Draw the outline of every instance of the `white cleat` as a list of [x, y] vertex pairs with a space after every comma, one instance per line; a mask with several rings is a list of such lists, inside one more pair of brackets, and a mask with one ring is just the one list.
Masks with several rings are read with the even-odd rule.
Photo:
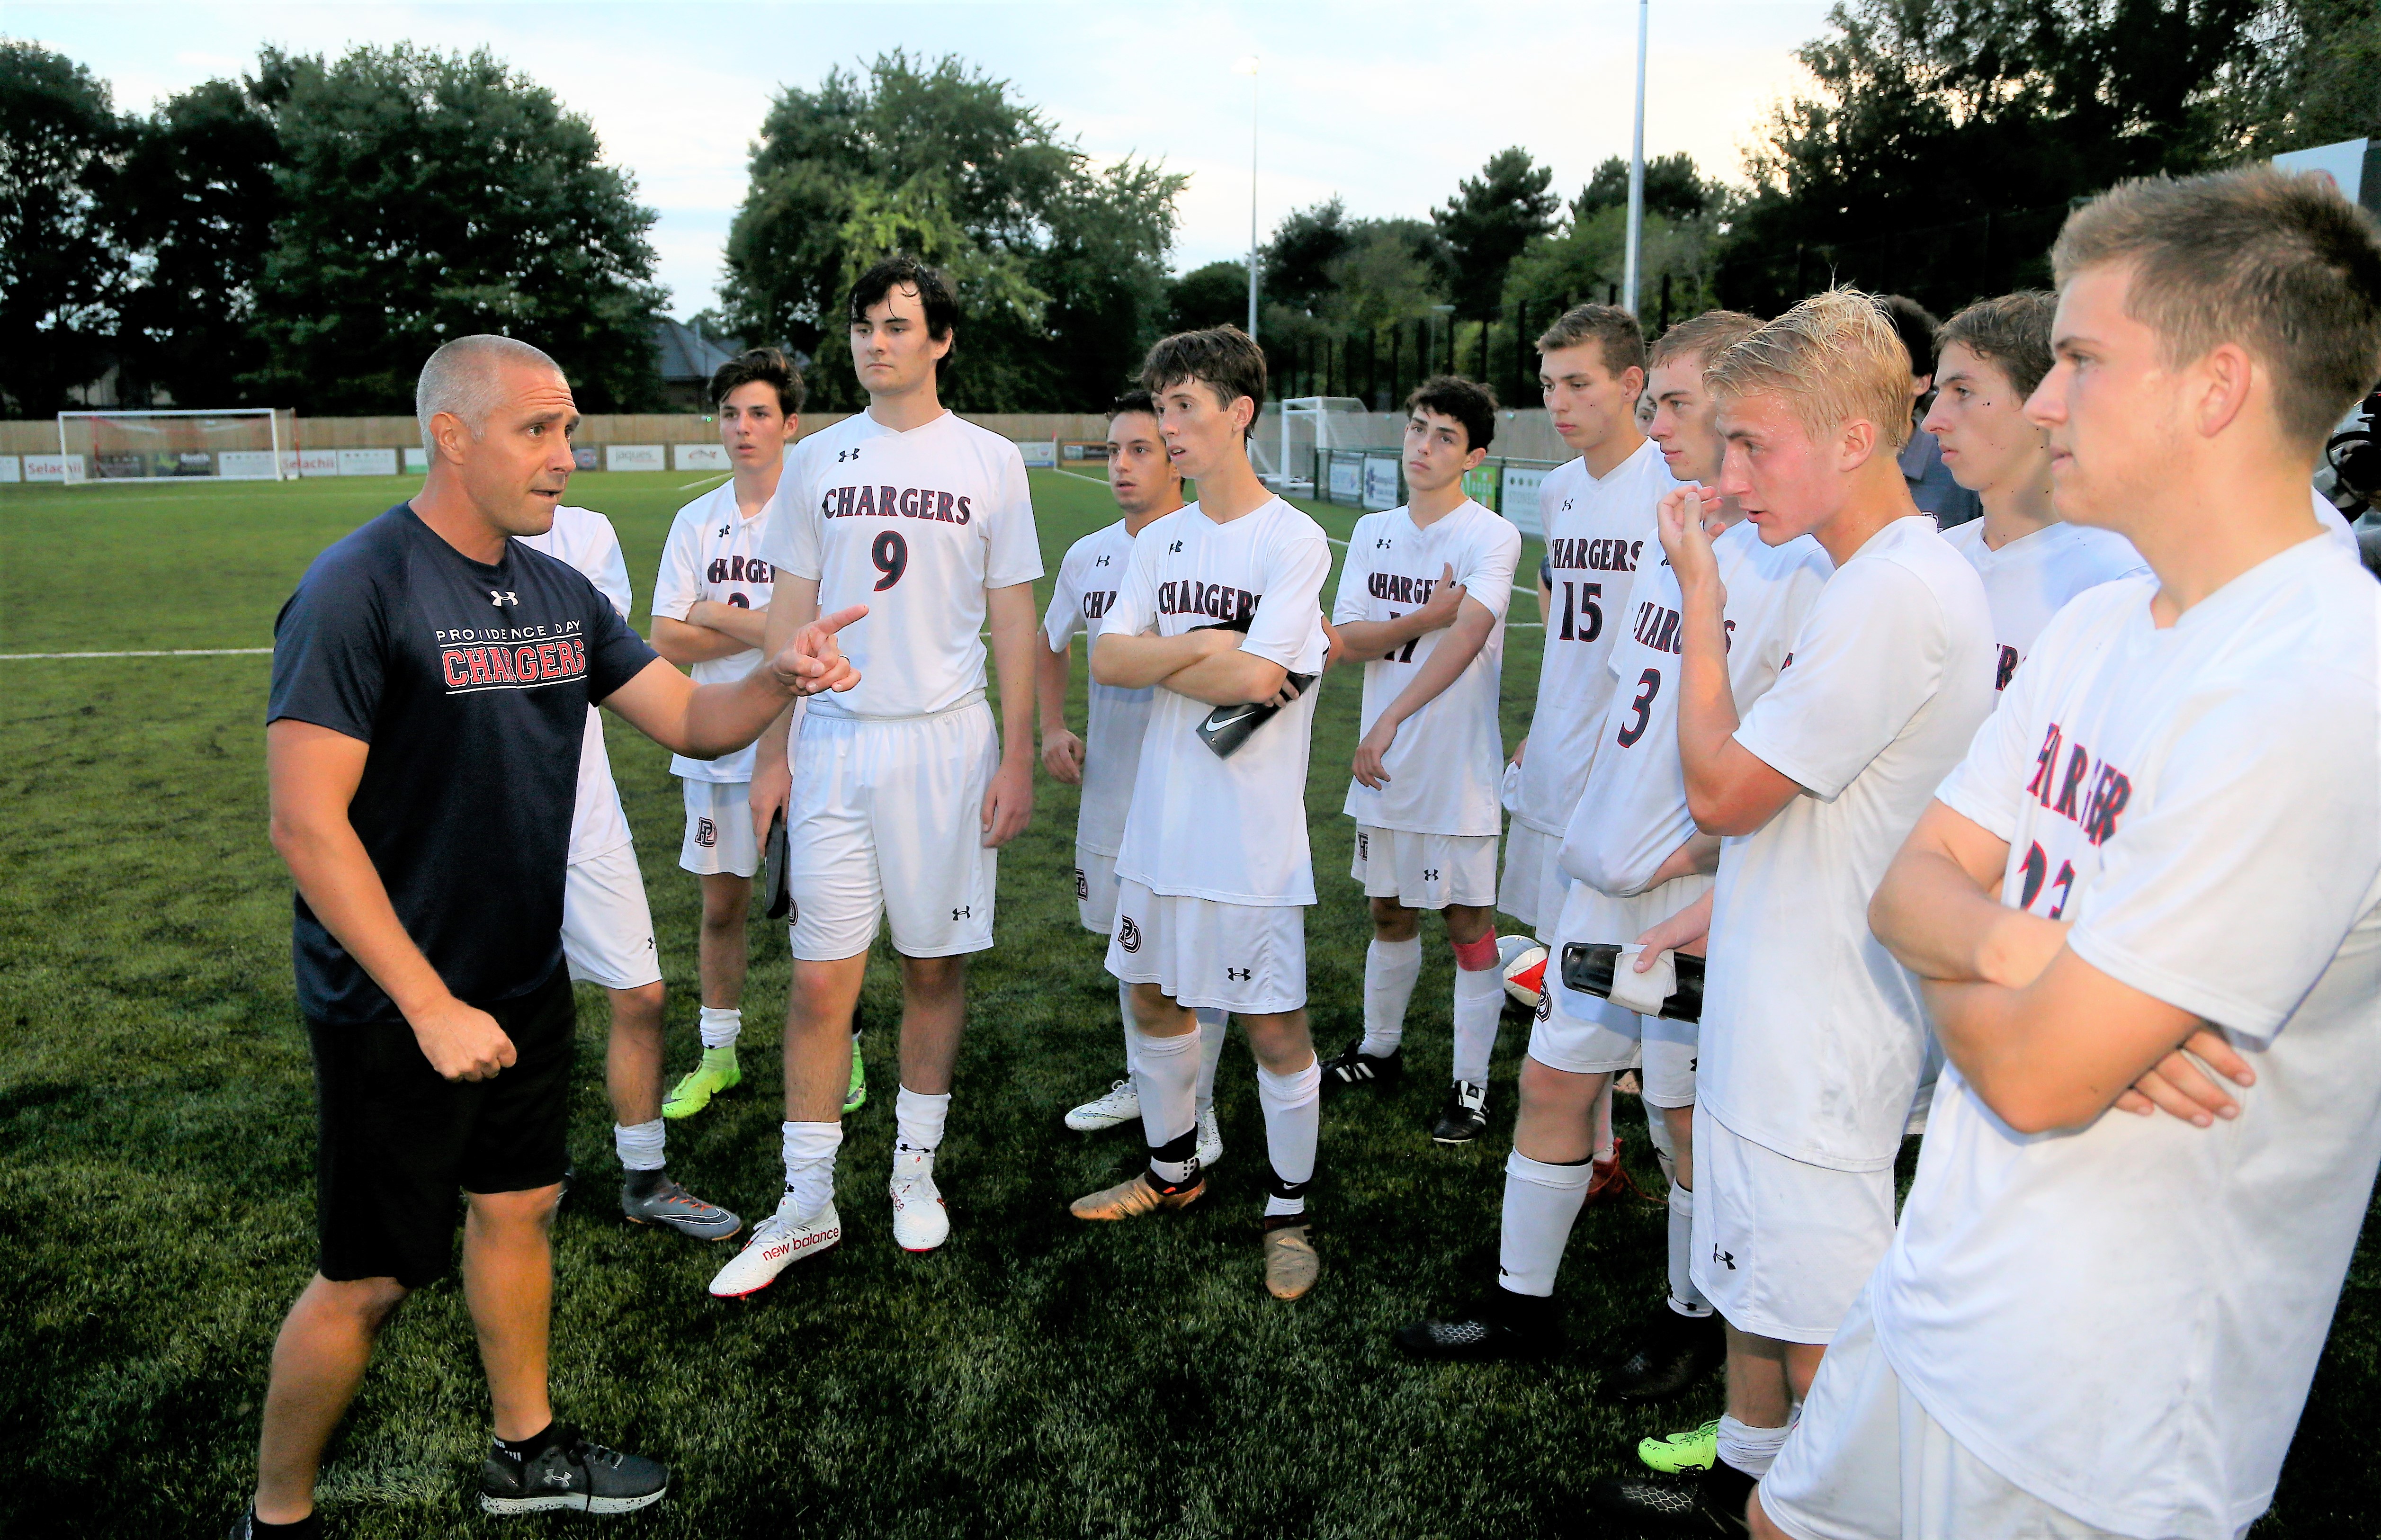
[[938, 1249], [948, 1238], [950, 1226], [946, 1208], [933, 1177], [933, 1153], [896, 1149], [890, 1185], [894, 1239], [906, 1251], [922, 1253]]
[[1102, 1131], [1141, 1118], [1141, 1111], [1137, 1091], [1129, 1078], [1114, 1082], [1110, 1090], [1100, 1097], [1073, 1108], [1065, 1116], [1065, 1124], [1070, 1130], [1086, 1132]]
[[747, 1296], [768, 1287], [793, 1261], [830, 1250], [839, 1242], [842, 1232], [836, 1210], [831, 1202], [807, 1220], [797, 1222], [781, 1204], [777, 1212], [756, 1227], [746, 1247], [719, 1271], [708, 1287], [712, 1296], [724, 1299]]
[[1197, 1114], [1197, 1129], [1196, 1158], [1200, 1170], [1212, 1169], [1225, 1153], [1215, 1113], [1211, 1106]]

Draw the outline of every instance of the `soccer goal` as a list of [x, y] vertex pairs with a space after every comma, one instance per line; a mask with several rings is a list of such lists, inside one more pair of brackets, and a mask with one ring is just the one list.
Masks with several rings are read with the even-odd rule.
[[1250, 446], [1260, 478], [1279, 492], [1312, 494], [1315, 449], [1361, 445], [1369, 423], [1363, 401], [1347, 397], [1307, 397], [1267, 404]]
[[295, 413], [287, 409], [261, 409], [60, 411], [57, 415], [60, 446], [68, 483], [172, 481], [202, 478], [231, 480], [282, 480], [297, 475]]

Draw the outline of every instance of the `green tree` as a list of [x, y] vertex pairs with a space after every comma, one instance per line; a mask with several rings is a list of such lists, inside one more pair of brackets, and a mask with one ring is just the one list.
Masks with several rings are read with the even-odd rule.
[[728, 237], [724, 309], [745, 337], [778, 341], [813, 356], [812, 386], [825, 406], [857, 407], [862, 399], [843, 345], [845, 293], [868, 263], [899, 250], [946, 269], [960, 298], [962, 323], [946, 381], [946, 400], [976, 411], [1104, 406], [1136, 369], [1166, 302], [1164, 265], [1183, 177], [1130, 157], [1102, 171], [1000, 81], [952, 56], [929, 64], [898, 52], [878, 56], [862, 75], [834, 69], [814, 92], [788, 88], [773, 104], [751, 157], [750, 188]]
[[81, 66], [33, 43], [0, 39], [0, 405], [16, 417], [46, 414], [67, 404], [67, 391], [99, 378], [109, 362], [113, 311], [128, 266], [125, 254], [111, 234], [105, 210], [126, 137], [105, 85]]
[[1169, 333], [1205, 328], [1225, 324], [1245, 325], [1248, 312], [1248, 272], [1244, 262], [1218, 261], [1200, 266], [1166, 285], [1165, 330]]
[[336, 62], [265, 53], [265, 72], [287, 70], [287, 92], [277, 112], [282, 212], [258, 287], [259, 328], [272, 358], [260, 388], [314, 412], [408, 411], [421, 361], [445, 339], [493, 330], [536, 343], [562, 365], [584, 410], [634, 409], [657, 397], [649, 328], [662, 296], [651, 281], [655, 256], [645, 236], [656, 216], [636, 202], [631, 178], [604, 163], [592, 128], [485, 51], [464, 56], [402, 45], [356, 49]]
[[1349, 250], [1353, 239], [1340, 198], [1336, 197], [1284, 217], [1263, 250], [1261, 277], [1263, 299], [1298, 312], [1311, 313], [1338, 287], [1333, 267]]
[[2278, 61], [2260, 83], [2265, 89], [2250, 108], [2258, 124], [2253, 137], [2254, 153], [2265, 154], [2356, 138], [2381, 138], [2381, 0], [2294, 0]]
[[[1721, 198], [1721, 189], [1703, 179], [1691, 154], [1677, 153], [1646, 161], [1643, 186], [1644, 212], [1681, 222], [1704, 214]], [[1601, 163], [1580, 195], [1570, 202], [1569, 214], [1574, 223], [1606, 208], [1627, 209], [1630, 163], [1616, 154]]]
[[1462, 180], [1454, 198], [1430, 215], [1447, 249], [1451, 296], [1460, 316], [1484, 319], [1493, 316], [1503, 290], [1508, 268], [1531, 241], [1554, 228], [1562, 201], [1551, 191], [1552, 169], [1536, 165], [1527, 152], [1516, 146], [1492, 155], [1478, 177]]

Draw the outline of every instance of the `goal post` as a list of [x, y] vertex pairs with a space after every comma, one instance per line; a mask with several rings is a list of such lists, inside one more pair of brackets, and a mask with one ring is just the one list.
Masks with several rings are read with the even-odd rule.
[[213, 409], [181, 409], [60, 411], [57, 415], [60, 449], [68, 483], [225, 480], [282, 480], [296, 476], [296, 413], [288, 409], [254, 408]]

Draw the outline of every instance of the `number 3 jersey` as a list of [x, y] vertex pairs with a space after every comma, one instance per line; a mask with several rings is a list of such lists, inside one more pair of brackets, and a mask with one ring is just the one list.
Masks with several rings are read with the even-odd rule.
[[[1585, 786], [1566, 834], [1561, 863], [1569, 875], [1615, 898], [1641, 893], [1663, 862], [1695, 833], [1679, 751], [1678, 705], [1681, 655], [1682, 598], [1678, 576], [1657, 545], [1651, 545], [1626, 603], [1613, 606], [1613, 622], [1621, 629], [1608, 660], [1616, 682]], [[1825, 551], [1808, 535], [1771, 548], [1750, 523], [1740, 522], [1723, 532], [1712, 544], [1724, 588], [1728, 677], [1740, 718], [1777, 679], [1804, 617], [1833, 569]]]
[[[743, 609], [765, 609], [771, 603], [774, 572], [771, 564], [758, 554], [770, 518], [767, 505], [748, 519], [737, 505], [735, 485], [732, 480], [686, 505], [678, 512], [665, 541], [654, 590], [653, 616], [684, 622], [694, 603], [706, 601]], [[751, 746], [711, 761], [673, 755], [671, 772], [681, 778], [718, 782], [750, 782], [753, 775], [754, 749]], [[745, 677], [763, 659], [760, 648], [692, 663], [690, 674], [697, 684], [733, 682]]]
[[784, 578], [817, 580], [821, 615], [864, 604], [870, 613], [839, 633], [837, 643], [862, 677], [852, 691], [811, 697], [807, 710], [817, 715], [879, 719], [928, 716], [968, 704], [984, 696], [986, 590], [1032, 581], [1043, 573], [1026, 474], [1015, 444], [947, 412], [921, 427], [896, 433], [862, 411], [800, 442], [771, 507], [760, 554]]
[[[1495, 837], [1502, 830], [1498, 791], [1504, 760], [1498, 706], [1505, 625], [1522, 537], [1516, 526], [1469, 498], [1426, 528], [1416, 527], [1407, 507], [1371, 514], [1358, 520], [1333, 605], [1335, 623], [1390, 621], [1424, 605], [1450, 567], [1456, 582], [1494, 617], [1486, 640], [1460, 675], [1401, 725], [1383, 762], [1388, 783], [1378, 790], [1351, 779], [1343, 812], [1361, 825], [1422, 833]], [[1364, 664], [1361, 732], [1366, 733], [1416, 678], [1451, 630], [1446, 628], [1425, 633]]]
[[1607, 666], [1623, 605], [1642, 551], [1655, 549], [1656, 510], [1661, 499], [1678, 485], [1657, 446], [1649, 439], [1600, 480], [1588, 474], [1582, 459], [1574, 459], [1548, 474], [1540, 489], [1545, 544], [1553, 579], [1538, 689], [1520, 783], [1517, 819], [1542, 833], [1559, 837], [1578, 803], [1615, 681]]

